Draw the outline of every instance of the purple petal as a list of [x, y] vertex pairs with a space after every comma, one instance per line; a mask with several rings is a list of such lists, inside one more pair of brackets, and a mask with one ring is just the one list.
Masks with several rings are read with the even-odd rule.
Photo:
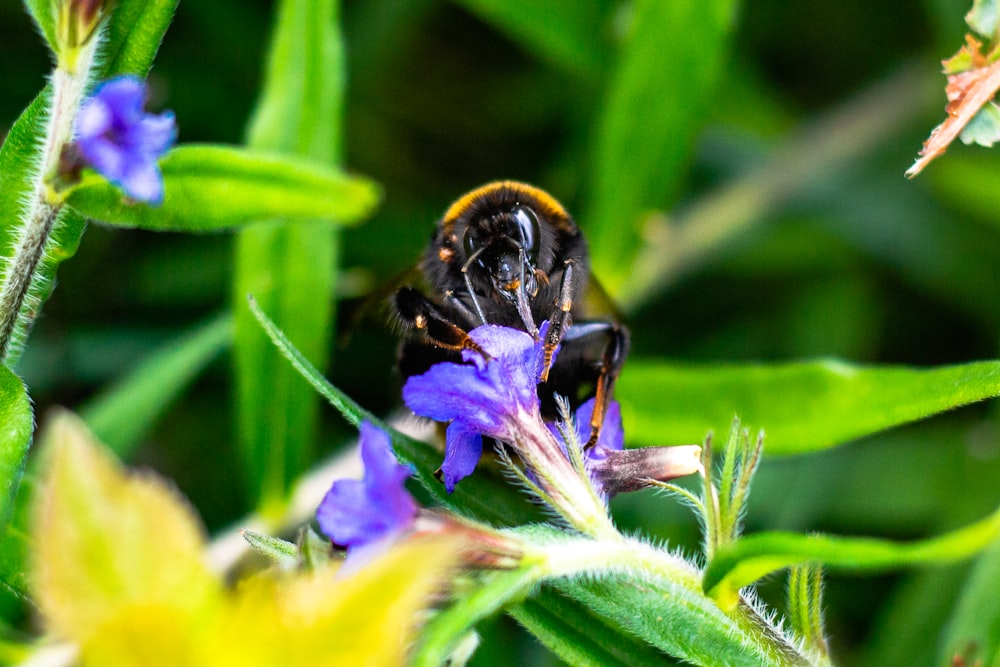
[[176, 139], [176, 126], [174, 114], [168, 111], [158, 115], [147, 114], [138, 122], [136, 134], [137, 141], [135, 149], [144, 154], [158, 156], [167, 151]]
[[324, 497], [317, 510], [317, 520], [322, 531], [336, 544], [350, 546], [361, 543], [382, 532], [383, 527], [380, 519], [370, 514], [368, 498], [363, 480], [336, 480]]
[[146, 114], [143, 109], [146, 92], [145, 83], [133, 75], [111, 80], [100, 86], [92, 97], [85, 101], [77, 117], [76, 144], [85, 161], [108, 180], [122, 188], [133, 199], [158, 204], [163, 200], [163, 178], [156, 161], [172, 144], [176, 137], [174, 115], [169, 112], [158, 115]]
[[439, 363], [422, 375], [410, 377], [403, 388], [403, 402], [415, 413], [434, 420], [444, 422], [458, 420], [481, 433], [500, 437], [505, 434], [503, 419], [510, 406], [507, 397], [498, 391], [494, 383], [489, 381], [489, 368], [485, 378], [474, 366], [449, 363]]
[[[611, 399], [607, 404], [599, 438], [596, 445], [609, 450], [619, 450], [623, 449], [624, 436], [621, 417], [620, 403]], [[576, 430], [580, 444], [586, 443], [590, 436], [590, 425], [596, 398], [592, 398], [580, 405], [575, 414]]]
[[77, 117], [77, 124], [76, 129], [78, 137], [91, 138], [102, 134], [110, 128], [113, 122], [112, 112], [102, 100], [95, 98], [91, 98], [83, 104]]
[[116, 181], [129, 197], [138, 201], [143, 201], [155, 205], [162, 203], [164, 191], [162, 176], [156, 162], [131, 162], [126, 172], [116, 179], [109, 177], [109, 180]]
[[317, 510], [317, 520], [323, 532], [336, 543], [354, 549], [383, 539], [389, 534], [401, 534], [411, 527], [419, 508], [404, 487], [409, 472], [396, 461], [392, 453], [388, 436], [367, 422], [361, 425], [361, 449], [365, 472], [363, 480], [337, 480], [330, 488]]
[[457, 421], [447, 427], [445, 457], [442, 466], [445, 487], [448, 493], [453, 492], [456, 483], [472, 473], [482, 454], [483, 443], [482, 436], [475, 432], [466, 428]]

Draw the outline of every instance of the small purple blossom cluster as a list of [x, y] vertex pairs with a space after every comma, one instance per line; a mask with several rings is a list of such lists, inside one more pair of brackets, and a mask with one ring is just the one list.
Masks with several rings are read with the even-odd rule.
[[133, 76], [122, 76], [105, 82], [83, 103], [77, 116], [75, 145], [83, 160], [109, 181], [122, 188], [128, 196], [135, 200], [155, 205], [162, 203], [164, 195], [163, 178], [157, 162], [176, 140], [175, 116], [170, 111], [157, 115], [146, 113], [144, 107], [147, 91], [145, 81]]
[[[604, 497], [648, 486], [652, 480], [668, 480], [698, 470], [698, 447], [656, 447], [625, 451], [619, 404], [609, 402], [598, 442], [575, 458], [568, 447], [579, 447], [588, 437], [595, 401], [586, 401], [575, 413], [575, 436], [568, 445], [556, 425], [543, 423], [536, 389], [544, 365], [545, 322], [536, 337], [516, 329], [485, 324], [468, 333], [488, 356], [470, 349], [462, 353], [464, 363], [439, 363], [422, 375], [411, 377], [402, 390], [405, 404], [418, 415], [448, 423], [442, 474], [449, 493], [461, 479], [471, 474], [481, 456], [484, 436], [510, 444], [527, 467], [526, 476], [553, 503], [568, 502], [573, 492], [566, 487], [591, 487], [591, 497]], [[412, 530], [420, 511], [402, 485], [409, 473], [393, 459], [388, 435], [367, 423], [361, 427], [361, 449], [366, 469], [364, 480], [336, 481], [321, 504], [316, 516], [322, 530], [335, 543], [348, 548], [350, 561], [361, 560]], [[573, 458], [583, 463], [582, 472], [569, 463]], [[576, 516], [565, 508], [554, 507], [566, 517]]]

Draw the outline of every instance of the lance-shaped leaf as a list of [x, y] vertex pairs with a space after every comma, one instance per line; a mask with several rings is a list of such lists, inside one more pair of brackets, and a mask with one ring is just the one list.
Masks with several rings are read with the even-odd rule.
[[[245, 305], [247, 296], [254, 295], [313, 364], [324, 367], [328, 358], [334, 311], [339, 239], [336, 229], [321, 223], [307, 223], [291, 226], [267, 225], [241, 231], [237, 239], [234, 284], [236, 387], [240, 445], [249, 492], [260, 503], [280, 504], [291, 482], [306, 464], [315, 438], [319, 405], [316, 395], [275, 352]], [[278, 4], [264, 88], [248, 130], [248, 143], [252, 148], [294, 154], [335, 166], [341, 162], [344, 77], [343, 43], [338, 29], [339, 5], [335, 0], [284, 0]]]
[[955, 656], [960, 655], [985, 661], [991, 656], [1000, 655], [1000, 607], [996, 599], [996, 583], [1000, 578], [1000, 540], [998, 540], [977, 559], [963, 588], [960, 599], [951, 614], [938, 664], [949, 664]]
[[602, 38], [606, 31], [607, 13], [600, 3], [581, 3], [570, 0], [562, 0], [540, 3], [533, 0], [461, 0], [467, 8], [523, 44], [524, 48], [575, 74], [592, 77], [599, 74], [607, 56], [608, 46]]
[[1000, 394], [1000, 362], [992, 361], [929, 368], [857, 366], [834, 360], [825, 360], [779, 364], [725, 365], [678, 364], [632, 358], [617, 386], [616, 395], [622, 404], [626, 434], [636, 444], [698, 442], [708, 431], [725, 432], [735, 414], [745, 423], [763, 425], [767, 436], [766, 454], [793, 454], [816, 451]]
[[830, 570], [852, 572], [869, 572], [901, 567], [949, 563], [967, 559], [1000, 538], [1000, 510], [982, 520], [950, 533], [925, 540], [907, 543], [878, 539], [776, 532], [759, 533], [744, 537], [719, 549], [704, 572], [703, 585], [705, 590], [727, 608], [735, 606], [740, 589], [775, 571], [795, 565], [820, 563]]
[[613, 293], [622, 285], [641, 240], [643, 221], [649, 211], [667, 207], [678, 192], [692, 148], [720, 73], [737, 4], [734, 0], [707, 0], [701, 3], [684, 0], [640, 0], [631, 4], [628, 31], [604, 102], [595, 137], [591, 185], [593, 199], [584, 217], [592, 246], [602, 249], [593, 258], [599, 274]]
[[160, 162], [167, 195], [161, 206], [150, 206], [128, 201], [118, 188], [95, 175], [90, 176], [68, 197], [68, 203], [80, 213], [90, 218], [120, 226], [162, 231], [202, 232], [235, 228], [266, 219], [282, 219], [287, 221], [322, 220], [335, 223], [356, 223], [373, 210], [379, 199], [378, 188], [368, 179], [350, 176], [325, 164], [291, 156], [216, 145], [184, 145], [171, 150]]
[[19, 378], [11, 370], [0, 366], [0, 536], [4, 532], [10, 518], [33, 432], [33, 413], [25, 387]]

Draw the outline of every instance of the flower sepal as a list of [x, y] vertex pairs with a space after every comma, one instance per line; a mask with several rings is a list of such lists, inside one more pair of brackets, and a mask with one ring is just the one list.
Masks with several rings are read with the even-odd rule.
[[677, 446], [660, 446], [595, 452], [587, 458], [587, 468], [596, 484], [609, 497], [621, 493], [639, 490], [698, 472], [703, 470], [701, 462], [701, 447], [697, 445], [681, 445]]
[[57, 56], [60, 68], [71, 72], [76, 70], [80, 51], [90, 45], [97, 35], [106, 16], [110, 16], [115, 0], [62, 0], [58, 5], [56, 21]]

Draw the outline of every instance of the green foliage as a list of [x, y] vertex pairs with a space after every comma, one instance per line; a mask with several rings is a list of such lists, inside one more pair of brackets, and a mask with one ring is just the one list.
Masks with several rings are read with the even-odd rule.
[[585, 216], [592, 243], [602, 251], [595, 256], [595, 265], [614, 294], [625, 279], [643, 231], [644, 216], [671, 204], [680, 188], [685, 167], [722, 69], [737, 3], [732, 0], [713, 0], [696, 4], [681, 0], [640, 0], [632, 4], [624, 41], [598, 121], [590, 183], [590, 206]]
[[134, 368], [81, 408], [81, 416], [95, 435], [118, 456], [124, 456], [135, 448], [169, 407], [172, 401], [188, 387], [194, 377], [232, 341], [232, 322], [230, 317], [222, 316], [198, 325], [144, 358], [141, 364]]
[[598, 76], [605, 66], [609, 49], [608, 28], [609, 3], [601, 2], [580, 3], [569, 0], [541, 3], [524, 0], [511, 1], [495, 0], [461, 0], [469, 9], [508, 34], [530, 51], [575, 75], [588, 79]]
[[[702, 441], [706, 432], [725, 433], [734, 414], [766, 432], [765, 455], [763, 459], [743, 532], [734, 530], [708, 566], [706, 585], [728, 599], [764, 574], [795, 563], [788, 605], [798, 635], [821, 654], [823, 607], [835, 664], [945, 664], [957, 656], [989, 663], [998, 654], [996, 516], [969, 524], [997, 505], [998, 459], [993, 405], [962, 407], [997, 395], [998, 358], [999, 173], [993, 153], [956, 146], [917, 182], [898, 176], [944, 104], [938, 62], [969, 28], [996, 42], [997, 2], [858, 3], [780, 2], [742, 11], [738, 1], [533, 2], [484, 0], [348, 3], [343, 12], [330, 0], [278, 3], [273, 35], [264, 8], [244, 3], [117, 0], [95, 80], [125, 72], [152, 73], [153, 106], [176, 109], [183, 141], [237, 142], [249, 114], [245, 148], [183, 143], [163, 162], [168, 198], [159, 210], [132, 204], [88, 174], [63, 211], [43, 274], [42, 302], [65, 264], [20, 368], [42, 420], [52, 404], [73, 405], [116, 451], [171, 473], [216, 531], [248, 510], [228, 493], [240, 457], [257, 504], [276, 516], [303, 469], [353, 434], [317, 409], [316, 390], [352, 423], [386, 415], [399, 400], [391, 370], [394, 344], [378, 306], [339, 308], [338, 300], [363, 294], [380, 303], [391, 292], [374, 288], [413, 263], [449, 199], [497, 176], [527, 179], [549, 189], [574, 213], [589, 241], [596, 273], [627, 307], [634, 348], [618, 384], [630, 446]], [[699, 664], [780, 664], [782, 657], [735, 645], [720, 626], [746, 630], [700, 594], [620, 574], [532, 586], [475, 613], [512, 604], [511, 615], [567, 664], [664, 664], [664, 651]], [[8, 254], [31, 182], [51, 89], [42, 86], [55, 33], [51, 2], [26, 0], [41, 37], [18, 2], [0, 7], [0, 62], [10, 62], [0, 110], [0, 252]], [[0, 450], [0, 515], [15, 513], [0, 542], [0, 627], [26, 629], [24, 555], [39, 529], [25, 509], [34, 487], [30, 473], [12, 502], [32, 415], [22, 384], [8, 372], [18, 435]], [[416, 469], [423, 500], [502, 526], [550, 520], [486, 461], [449, 496], [434, 476], [442, 454], [432, 446], [394, 432], [394, 449]], [[691, 555], [699, 548], [693, 519], [659, 494], [615, 499], [621, 523]], [[269, 579], [242, 599], [240, 623], [216, 619], [207, 625], [266, 637], [283, 586]], [[539, 662], [536, 645], [505, 626], [474, 655], [472, 666]], [[354, 610], [389, 604], [417, 570], [395, 568], [380, 585], [351, 599]], [[997, 133], [989, 104], [966, 124], [960, 138], [988, 144]], [[969, 573], [957, 567], [876, 579], [878, 572], [954, 561], [982, 550]], [[99, 535], [88, 500], [55, 533], [79, 547], [73, 525]], [[231, 342], [238, 378], [234, 392], [224, 364], [213, 363]], [[272, 657], [249, 639], [239, 657], [249, 664]], [[139, 546], [131, 552], [150, 561], [129, 567], [150, 572], [158, 554]], [[783, 608], [770, 582], [760, 590], [769, 608]], [[832, 571], [823, 601], [815, 562]], [[191, 327], [229, 301], [234, 312]], [[110, 223], [80, 242], [88, 219]], [[166, 529], [148, 516], [134, 535]], [[263, 78], [256, 46], [271, 43]], [[295, 590], [334, 591], [338, 586], [311, 582]], [[15, 638], [0, 656], [24, 654]], [[437, 644], [450, 646], [461, 618]], [[246, 307], [248, 294], [273, 321]], [[353, 332], [347, 351], [330, 352]], [[267, 81], [255, 103], [253, 81]], [[379, 205], [370, 225], [354, 227]], [[973, 65], [971, 51], [952, 63]]]
[[[327, 224], [313, 222], [291, 227], [268, 225], [241, 232], [237, 242], [234, 286], [238, 429], [248, 492], [260, 504], [280, 505], [292, 481], [306, 468], [317, 432], [318, 403], [314, 394], [275, 353], [244, 304], [251, 294], [316, 365], [324, 366], [328, 357], [339, 243], [336, 231]], [[343, 104], [343, 49], [337, 23], [338, 9], [334, 0], [281, 1], [267, 63], [267, 78], [247, 136], [251, 148], [304, 156], [333, 165], [341, 161], [340, 117]], [[362, 217], [359, 212], [340, 220], [349, 221]]]
[[944, 665], [956, 656], [966, 656], [973, 660], [979, 660], [988, 665], [995, 664], [1000, 654], [1000, 609], [996, 603], [995, 587], [1000, 571], [1000, 538], [978, 557], [963, 588], [961, 596], [948, 623], [939, 661]]
[[340, 224], [357, 223], [372, 212], [379, 198], [378, 188], [369, 179], [349, 176], [334, 168], [293, 157], [229, 147], [185, 145], [171, 150], [161, 163], [167, 195], [162, 205], [157, 207], [129, 202], [116, 187], [94, 175], [71, 192], [68, 204], [88, 218], [120, 226], [160, 231], [204, 232], [231, 229], [270, 219], [279, 219], [286, 222], [321, 221]]
[[633, 359], [619, 384], [618, 396], [630, 413], [629, 438], [639, 444], [690, 442], [706, 432], [725, 429], [735, 414], [748, 423], [766, 425], [767, 454], [795, 454], [825, 449], [893, 427], [1000, 394], [1000, 363], [991, 361], [928, 369], [889, 367], [865, 368], [833, 360], [767, 365], [739, 365], [713, 366], [683, 365]]
[[710, 562], [704, 574], [704, 588], [716, 598], [732, 598], [742, 588], [777, 570], [794, 565], [810, 563], [821, 563], [830, 569], [842, 569], [855, 572], [877, 571], [900, 567], [951, 563], [969, 558], [1000, 538], [1000, 511], [983, 520], [947, 534], [913, 543], [896, 543], [868, 538], [850, 538], [821, 535], [804, 535], [796, 533], [764, 532], [747, 536], [721, 549]]
[[32, 438], [34, 422], [32, 409], [23, 382], [12, 372], [5, 368], [0, 371], [0, 424], [4, 424], [0, 442], [0, 535], [10, 519], [14, 501]]

